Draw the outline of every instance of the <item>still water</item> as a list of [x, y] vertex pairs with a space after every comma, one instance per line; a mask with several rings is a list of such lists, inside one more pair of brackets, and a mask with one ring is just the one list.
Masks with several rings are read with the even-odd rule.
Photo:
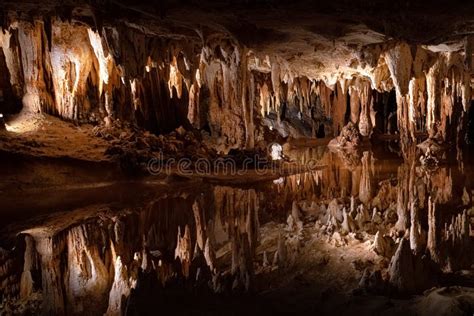
[[[383, 305], [386, 301], [372, 298], [373, 292], [361, 288], [360, 281], [365, 273], [379, 271], [388, 285], [391, 258], [403, 238], [409, 240], [412, 252], [420, 256], [428, 256], [439, 271], [429, 279], [429, 286], [457, 285], [470, 286], [469, 278], [448, 278], [444, 276], [472, 270], [473, 214], [472, 209], [472, 167], [469, 154], [446, 153], [439, 156], [437, 167], [427, 167], [420, 163], [420, 152], [414, 150], [410, 159], [405, 160], [385, 146], [354, 152], [333, 152], [326, 147], [284, 149], [285, 159], [303, 165], [315, 160], [322, 169], [261, 181], [257, 178], [235, 185], [214, 179], [157, 178], [131, 181], [116, 178], [107, 166], [94, 167], [42, 162], [35, 165], [16, 162], [10, 164], [4, 178], [0, 200], [4, 215], [1, 226], [0, 280], [5, 301], [1, 307], [4, 311], [43, 312], [54, 314], [155, 314], [160, 310], [171, 310], [177, 313], [211, 314], [253, 312], [341, 312], [371, 303], [364, 312], [372, 308], [397, 313], [397, 307]], [[382, 254], [374, 249], [376, 234], [387, 236], [390, 247]], [[31, 189], [35, 183], [43, 184], [63, 176], [62, 185]], [[427, 285], [421, 281], [411, 289], [420, 295]], [[393, 291], [381, 287], [377, 297], [393, 296]]]

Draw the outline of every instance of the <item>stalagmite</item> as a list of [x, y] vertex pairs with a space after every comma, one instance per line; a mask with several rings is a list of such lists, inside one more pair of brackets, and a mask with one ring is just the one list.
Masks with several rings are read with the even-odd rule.
[[390, 277], [390, 284], [393, 286], [399, 291], [403, 293], [411, 293], [415, 292], [416, 287], [415, 280], [413, 279], [415, 272], [412, 255], [410, 248], [409, 243], [406, 239], [402, 239], [395, 254], [394, 255], [391, 260], [389, 271]]
[[356, 148], [360, 145], [362, 140], [361, 135], [357, 127], [353, 123], [349, 122], [347, 125], [342, 128], [340, 135], [335, 138], [327, 145], [331, 147], [350, 148]]
[[395, 244], [391, 238], [387, 236], [383, 236], [381, 232], [377, 230], [377, 232], [374, 239], [373, 250], [378, 254], [387, 258], [391, 258], [393, 256], [394, 252], [394, 248]]
[[464, 187], [463, 190], [462, 201], [464, 206], [466, 206], [470, 205], [471, 201], [471, 199], [466, 189], [466, 187]]
[[278, 265], [279, 267], [283, 267], [287, 265], [288, 257], [287, 249], [283, 235], [279, 235], [278, 238], [277, 246], [277, 250], [275, 254], [274, 262], [273, 263], [274, 265]]
[[344, 207], [343, 212], [343, 221], [341, 225], [341, 229], [346, 233], [354, 232], [357, 230], [357, 226], [354, 220], [350, 214], [349, 215], [347, 211]]
[[262, 266], [264, 267], [268, 267], [269, 265], [268, 257], [267, 256], [267, 252], [265, 251], [264, 250], [263, 255]]
[[[361, 204], [357, 209], [355, 218], [354, 218], [357, 223], [359, 228], [363, 228], [365, 224], [371, 221], [371, 218], [366, 207], [365, 208], [363, 204]], [[374, 208], [375, 213], [376, 213], [376, 209]]]

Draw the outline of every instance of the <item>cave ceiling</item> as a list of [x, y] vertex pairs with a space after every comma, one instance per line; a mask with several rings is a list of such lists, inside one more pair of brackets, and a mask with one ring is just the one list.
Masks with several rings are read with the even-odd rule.
[[220, 42], [230, 41], [247, 47], [254, 58], [248, 63], [250, 68], [264, 72], [271, 72], [271, 61], [275, 59], [283, 63], [294, 75], [334, 82], [336, 77], [349, 78], [366, 72], [377, 64], [378, 54], [394, 43], [404, 41], [412, 45], [422, 45], [432, 52], [449, 52], [465, 50], [469, 37], [474, 31], [474, 6], [471, 2], [435, 1], [355, 1], [339, 0], [326, 2], [315, 1], [141, 1], [118, 0], [112, 1], [4, 1], [0, 5], [4, 25], [18, 18], [55, 17], [80, 23], [84, 23], [93, 28], [109, 25], [115, 27], [120, 23], [137, 29], [151, 36], [160, 36], [184, 40], [199, 46]]

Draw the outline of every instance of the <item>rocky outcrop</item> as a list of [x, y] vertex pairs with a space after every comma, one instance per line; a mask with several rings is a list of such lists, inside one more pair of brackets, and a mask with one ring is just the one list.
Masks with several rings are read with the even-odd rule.
[[342, 130], [339, 136], [333, 139], [328, 145], [329, 146], [337, 147], [342, 148], [355, 148], [359, 146], [362, 142], [362, 138], [360, 132], [352, 122], [349, 122]]
[[411, 294], [419, 292], [431, 287], [437, 282], [437, 271], [432, 264], [430, 260], [425, 257], [418, 256], [413, 254], [410, 248], [409, 242], [406, 238], [402, 238], [394, 255], [391, 260], [389, 270], [389, 283], [395, 290], [402, 294]]

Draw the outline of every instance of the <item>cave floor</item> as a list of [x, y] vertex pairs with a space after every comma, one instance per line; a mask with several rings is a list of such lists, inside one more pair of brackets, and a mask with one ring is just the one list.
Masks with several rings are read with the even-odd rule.
[[108, 145], [107, 141], [93, 135], [93, 126], [89, 124], [83, 124], [79, 125], [68, 122], [46, 114], [33, 114], [27, 116], [23, 114], [19, 114], [6, 120], [7, 131], [0, 132], [0, 151], [5, 152], [38, 157], [65, 158], [89, 161], [105, 161], [109, 160], [104, 154]]

